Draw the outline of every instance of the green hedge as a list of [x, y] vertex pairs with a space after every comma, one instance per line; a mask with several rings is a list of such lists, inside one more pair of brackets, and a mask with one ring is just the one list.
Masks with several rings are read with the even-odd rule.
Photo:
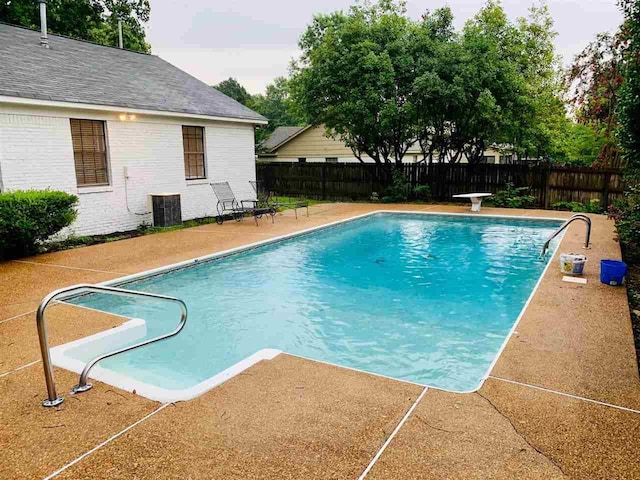
[[17, 191], [0, 194], [0, 259], [9, 259], [36, 253], [39, 245], [50, 237], [71, 224], [77, 217], [76, 207], [78, 203], [78, 197], [61, 191], [37, 190]]
[[491, 206], [501, 208], [531, 208], [535, 207], [536, 201], [536, 197], [530, 194], [530, 187], [517, 187], [512, 183], [506, 183], [503, 189], [497, 192], [494, 196], [489, 198], [484, 202], [487, 206]]

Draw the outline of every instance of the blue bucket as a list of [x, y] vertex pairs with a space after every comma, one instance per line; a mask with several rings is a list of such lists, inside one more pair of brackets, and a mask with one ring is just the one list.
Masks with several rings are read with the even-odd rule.
[[612, 286], [622, 285], [627, 272], [627, 266], [624, 262], [616, 260], [601, 260], [601, 271], [600, 278], [602, 283]]

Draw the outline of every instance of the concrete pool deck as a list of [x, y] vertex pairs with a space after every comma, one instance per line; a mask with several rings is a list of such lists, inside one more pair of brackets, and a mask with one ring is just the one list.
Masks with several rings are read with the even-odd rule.
[[[267, 221], [209, 225], [65, 251], [0, 264], [0, 445], [0, 478], [42, 478], [58, 473], [59, 478], [358, 478], [367, 470], [367, 479], [444, 478], [640, 478], [640, 385], [625, 290], [599, 284], [599, 261], [603, 258], [621, 258], [613, 224], [603, 216], [593, 215], [593, 237], [586, 270], [587, 285], [563, 283], [554, 259], [518, 326], [483, 387], [476, 393], [454, 394], [413, 385], [285, 355], [261, 363], [193, 401], [162, 405], [99, 382], [91, 392], [73, 397], [67, 395], [78, 376], [56, 368], [57, 388], [67, 399], [59, 408], [47, 409], [40, 406], [45, 390], [33, 312], [42, 298], [53, 289], [82, 282], [95, 283], [232, 248], [381, 209], [468, 213], [469, 206], [417, 205], [318, 204], [296, 220], [290, 211], [278, 216], [274, 225]], [[60, 304], [50, 311], [49, 332], [52, 347], [122, 324], [123, 318]], [[584, 230], [582, 224], [571, 225], [558, 252], [581, 252]], [[483, 208], [481, 214], [569, 217], [563, 212]]]

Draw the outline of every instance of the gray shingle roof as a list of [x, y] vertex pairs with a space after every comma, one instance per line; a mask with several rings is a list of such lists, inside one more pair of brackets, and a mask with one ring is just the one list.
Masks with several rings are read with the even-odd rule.
[[282, 143], [300, 132], [307, 127], [303, 126], [281, 126], [276, 128], [272, 134], [268, 138], [262, 142], [261, 147], [264, 151], [270, 152]]
[[100, 105], [261, 121], [267, 119], [158, 57], [95, 44], [54, 35], [49, 36], [50, 49], [42, 48], [39, 44], [40, 32], [0, 23], [0, 95], [46, 100]]

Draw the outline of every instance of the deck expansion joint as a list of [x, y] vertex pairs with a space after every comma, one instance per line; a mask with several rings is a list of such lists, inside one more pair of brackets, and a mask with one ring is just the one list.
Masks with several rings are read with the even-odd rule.
[[74, 460], [70, 462], [46, 477], [44, 480], [51, 480], [71, 467], [80, 462], [103, 447], [107, 445], [129, 431], [130, 430], [161, 411], [174, 403], [167, 403], [162, 405], [150, 413], [109, 438], [86, 452]]
[[[226, 232], [224, 232], [208, 229], [203, 229], [199, 230], [190, 230], [192, 231], [183, 230], [188, 233], [202, 234], [215, 235], [221, 235], [226, 236], [230, 235]], [[251, 232], [243, 232], [244, 235], [250, 236], [267, 237], [272, 238], [276, 238], [279, 234], [275, 233]]]
[[640, 414], [640, 410], [638, 410], [622, 406], [600, 401], [593, 399], [559, 391], [539, 386], [524, 383], [495, 376], [489, 376], [488, 378], [498, 381], [500, 381], [517, 385], [562, 396], [595, 404], [636, 414]]
[[[117, 314], [119, 313], [108, 312], [89, 307], [82, 305], [69, 303], [65, 300], [55, 300], [51, 302], [52, 307], [62, 305], [71, 308], [71, 307], [76, 308], [82, 309], [112, 316], [122, 318], [126, 320], [130, 320], [130, 318], [123, 315]], [[10, 321], [19, 319], [33, 314], [37, 312], [37, 309], [35, 309], [30, 311], [16, 315], [12, 317], [6, 319], [0, 320], [0, 324], [6, 323]]]
[[10, 321], [13, 320], [19, 319], [20, 317], [27, 316], [36, 312], [38, 310], [33, 310], [13, 316], [2, 320], [0, 320], [0, 324], [2, 324]]
[[96, 273], [101, 273], [113, 275], [130, 275], [130, 273], [119, 272], [115, 271], [109, 271], [96, 269], [92, 269], [80, 267], [76, 267], [63, 265], [29, 261], [23, 260], [12, 260], [12, 262], [25, 264], [42, 266], [47, 267], [54, 268], [58, 268]]
[[393, 439], [397, 434], [400, 430], [411, 414], [415, 409], [424, 396], [428, 390], [428, 387], [425, 387], [421, 393], [402, 419], [400, 421], [396, 427], [366, 468], [358, 479], [358, 480], [362, 480], [366, 477]]
[[2, 378], [9, 375], [13, 373], [15, 373], [24, 369], [32, 366], [37, 364], [41, 362], [41, 360], [36, 360], [6, 372], [0, 373], [0, 378]]

